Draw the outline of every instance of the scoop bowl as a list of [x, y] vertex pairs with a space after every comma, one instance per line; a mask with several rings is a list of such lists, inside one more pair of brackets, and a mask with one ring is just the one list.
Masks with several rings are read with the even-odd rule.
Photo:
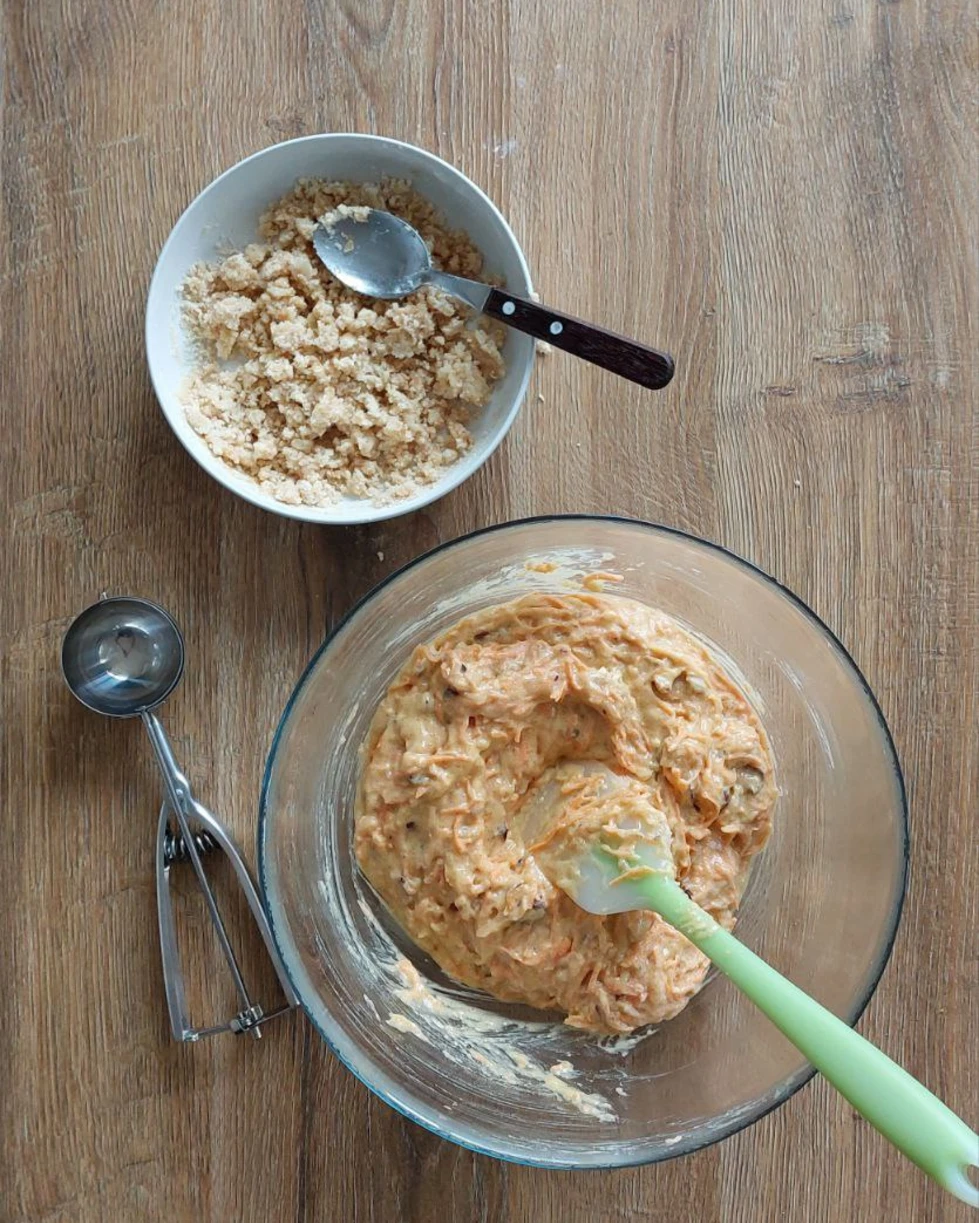
[[183, 672], [185, 652], [182, 635], [171, 617], [159, 606], [145, 599], [130, 597], [105, 598], [83, 611], [71, 624], [63, 640], [61, 660], [64, 678], [73, 695], [86, 707], [105, 716], [120, 718], [137, 717], [162, 704], [178, 685]]

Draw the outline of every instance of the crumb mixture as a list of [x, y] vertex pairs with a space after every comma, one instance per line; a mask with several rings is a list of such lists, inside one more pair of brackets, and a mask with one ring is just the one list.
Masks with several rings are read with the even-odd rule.
[[548, 771], [572, 762], [597, 761], [622, 777], [669, 825], [676, 876], [689, 895], [724, 927], [733, 927], [751, 857], [765, 845], [777, 791], [768, 739], [752, 706], [708, 648], [669, 616], [628, 599], [593, 592], [573, 595], [536, 594], [477, 612], [417, 649], [378, 707], [365, 746], [356, 810], [355, 847], [360, 867], [408, 934], [454, 978], [500, 998], [564, 1013], [570, 1025], [605, 1033], [625, 1032], [675, 1016], [703, 983], [709, 962], [685, 937], [651, 912], [632, 912], [603, 917], [588, 914], [549, 881], [522, 835], [521, 812]]
[[262, 215], [259, 241], [214, 263], [196, 264], [183, 284], [185, 318], [204, 358], [185, 386], [183, 400], [188, 421], [216, 456], [255, 481], [262, 491], [289, 505], [325, 506], [346, 495], [382, 502], [404, 498], [436, 480], [471, 447], [470, 414], [484, 405], [505, 369], [501, 351], [506, 329], [482, 319], [473, 322], [468, 307], [429, 287], [401, 301], [387, 302], [364, 298], [339, 285], [314, 254], [311, 238], [318, 221], [372, 207], [396, 213], [420, 231], [439, 269], [472, 278], [482, 276], [482, 256], [465, 233], [448, 229], [435, 208], [403, 180], [388, 180], [373, 185], [304, 180]]

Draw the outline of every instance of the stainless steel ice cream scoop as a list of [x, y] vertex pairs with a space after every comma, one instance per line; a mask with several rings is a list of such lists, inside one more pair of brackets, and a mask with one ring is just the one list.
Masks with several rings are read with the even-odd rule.
[[[156, 710], [176, 688], [184, 668], [184, 641], [174, 621], [163, 609], [143, 598], [104, 598], [80, 614], [69, 627], [62, 644], [62, 669], [67, 685], [80, 702], [93, 711], [113, 718], [141, 718], [148, 733], [164, 783], [165, 797], [159, 820], [156, 851], [157, 896], [164, 979], [172, 1033], [176, 1040], [193, 1041], [222, 1031], [250, 1032], [257, 1038], [264, 1023], [299, 1003], [276, 949], [262, 904], [240, 850], [226, 828], [194, 798], [187, 778], [179, 768]], [[169, 871], [175, 862], [190, 861], [204, 895], [208, 911], [237, 990], [241, 1009], [228, 1021], [199, 1029], [190, 1023], [177, 945], [170, 891]], [[273, 964], [285, 998], [285, 1003], [268, 1012], [253, 1000], [245, 982], [202, 863], [202, 856], [220, 848], [231, 862]]]

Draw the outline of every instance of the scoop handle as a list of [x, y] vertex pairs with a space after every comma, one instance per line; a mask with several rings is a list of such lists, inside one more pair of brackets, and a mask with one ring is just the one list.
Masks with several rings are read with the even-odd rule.
[[649, 906], [689, 939], [748, 996], [871, 1125], [945, 1189], [973, 1207], [979, 1207], [979, 1187], [970, 1180], [965, 1169], [979, 1167], [979, 1136], [926, 1088], [859, 1033], [798, 988], [718, 924], [683, 892], [676, 882], [662, 875], [649, 877], [643, 884]]
[[650, 389], [662, 389], [673, 379], [675, 362], [669, 354], [646, 346], [636, 341], [496, 288], [491, 288], [485, 302], [483, 312], [516, 329]]
[[[196, 815], [195, 806], [189, 782], [179, 767], [161, 722], [155, 713], [146, 711], [141, 716], [151, 742], [163, 780], [168, 803], [175, 816], [221, 948], [232, 975], [243, 1009], [250, 1010], [253, 1005], [214, 895], [201, 862], [200, 855], [188, 821]], [[176, 994], [167, 994], [174, 1035], [178, 1038], [175, 1021], [180, 1001]], [[162, 944], [165, 958], [169, 948], [165, 940]], [[255, 1029], [252, 1034], [255, 1039], [261, 1034]]]

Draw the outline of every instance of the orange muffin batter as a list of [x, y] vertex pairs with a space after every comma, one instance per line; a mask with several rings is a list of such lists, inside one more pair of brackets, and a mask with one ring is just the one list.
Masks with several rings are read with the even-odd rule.
[[597, 760], [642, 785], [670, 825], [677, 880], [725, 927], [733, 926], [750, 859], [766, 843], [777, 789], [768, 738], [748, 700], [703, 643], [666, 614], [622, 597], [584, 593], [530, 595], [471, 615], [416, 651], [377, 709], [366, 743], [356, 810], [356, 853], [362, 870], [412, 939], [456, 979], [504, 999], [564, 1013], [573, 1026], [605, 1033], [623, 1033], [677, 1015], [704, 980], [708, 961], [681, 935], [650, 912], [599, 917], [587, 914], [547, 880], [520, 837], [520, 808], [528, 791], [545, 771], [564, 761]]

